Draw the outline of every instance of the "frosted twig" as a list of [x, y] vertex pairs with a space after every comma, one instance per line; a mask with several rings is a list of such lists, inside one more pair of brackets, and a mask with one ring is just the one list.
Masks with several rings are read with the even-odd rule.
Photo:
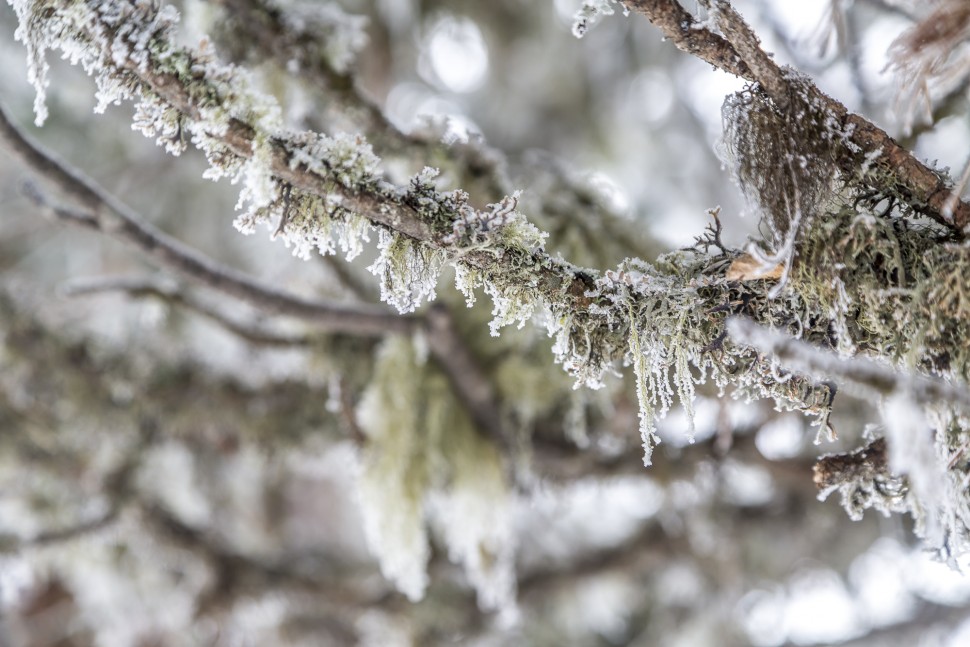
[[767, 92], [780, 106], [784, 110], [788, 103], [789, 84], [779, 67], [762, 48], [758, 37], [727, 0], [704, 0], [703, 2], [715, 18], [719, 28], [728, 42], [732, 43], [754, 76]]
[[[901, 189], [922, 212], [962, 236], [962, 231], [970, 222], [970, 204], [960, 200], [954, 207], [952, 219], [944, 216], [944, 207], [951, 194], [945, 177], [923, 164], [882, 130], [861, 116], [849, 112], [843, 104], [821, 92], [814, 85], [808, 84], [809, 99], [821, 110], [831, 115], [841, 126], [845, 139], [837, 148], [838, 163], [844, 169], [856, 169], [868, 153], [881, 150], [877, 166], [886, 173], [871, 173], [861, 181], [873, 183], [873, 188], [897, 192]], [[631, 0], [628, 5], [644, 15], [679, 48], [727, 72], [762, 85], [776, 103], [786, 106], [790, 87], [785, 72], [761, 50], [752, 51], [750, 38], [743, 34], [751, 30], [733, 10], [727, 14], [731, 31], [726, 39], [705, 28], [675, 0]], [[730, 40], [738, 30], [744, 38], [744, 44]], [[887, 187], [885, 178], [890, 178], [891, 182]], [[752, 54], [756, 59], [747, 60]]]
[[695, 56], [729, 73], [748, 79], [752, 78], [752, 73], [747, 64], [738, 53], [733, 44], [700, 24], [694, 16], [674, 0], [629, 0], [625, 4], [643, 15], [664, 33], [665, 37], [673, 43], [678, 49]]
[[916, 402], [926, 404], [946, 402], [970, 411], [970, 392], [964, 387], [948, 383], [939, 379], [896, 372], [884, 365], [866, 358], [843, 359], [831, 352], [823, 350], [779, 332], [765, 328], [746, 318], [734, 317], [726, 322], [728, 333], [736, 343], [753, 347], [762, 353], [776, 357], [787, 369], [819, 378], [837, 378], [861, 392], [879, 397], [886, 397], [901, 393], [907, 394]]

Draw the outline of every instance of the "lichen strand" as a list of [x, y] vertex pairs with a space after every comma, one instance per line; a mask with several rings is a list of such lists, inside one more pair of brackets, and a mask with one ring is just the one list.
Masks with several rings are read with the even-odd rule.
[[770, 247], [768, 251], [782, 258], [787, 258], [799, 230], [831, 196], [836, 175], [835, 153], [837, 145], [845, 136], [841, 125], [830, 112], [814, 102], [810, 82], [788, 71], [790, 92], [787, 105], [783, 108], [769, 98], [757, 84], [726, 98], [722, 111], [724, 129], [723, 152], [743, 193], [762, 219]]
[[368, 541], [380, 561], [384, 574], [414, 601], [422, 597], [428, 582], [426, 569], [429, 556], [428, 521], [441, 536], [452, 560], [461, 564], [478, 594], [481, 607], [491, 610], [514, 604], [514, 548], [510, 509], [512, 503], [498, 451], [477, 433], [473, 424], [452, 395], [446, 379], [419, 356], [410, 340], [399, 337], [388, 338], [379, 349], [373, 382], [368, 387], [358, 409], [358, 419], [367, 439], [362, 452], [359, 488]]

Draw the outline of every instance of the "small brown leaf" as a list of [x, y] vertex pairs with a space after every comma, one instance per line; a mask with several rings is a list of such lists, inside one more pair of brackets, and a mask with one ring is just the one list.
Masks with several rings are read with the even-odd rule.
[[784, 263], [779, 263], [773, 267], [769, 268], [761, 263], [751, 255], [747, 253], [744, 253], [732, 261], [726, 272], [726, 279], [734, 281], [771, 280], [777, 280], [782, 277], [784, 270]]

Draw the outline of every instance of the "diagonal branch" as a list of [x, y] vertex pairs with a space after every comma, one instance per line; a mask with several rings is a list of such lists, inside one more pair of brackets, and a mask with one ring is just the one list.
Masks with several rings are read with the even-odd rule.
[[805, 342], [759, 325], [747, 318], [736, 317], [727, 321], [727, 330], [735, 342], [755, 348], [761, 353], [776, 357], [786, 369], [820, 378], [838, 378], [851, 387], [879, 397], [889, 396], [900, 392], [907, 393], [919, 403], [945, 402], [970, 411], [970, 392], [964, 387], [946, 382], [941, 379], [906, 374], [893, 371], [891, 367], [863, 357], [843, 359], [831, 352], [817, 348]]
[[[131, 210], [91, 181], [32, 142], [14, 125], [0, 107], [0, 134], [12, 150], [37, 172], [86, 206], [88, 211], [78, 211], [54, 205], [34, 189], [31, 198], [59, 219], [103, 232], [138, 248], [165, 267], [189, 279], [232, 296], [269, 312], [296, 317], [312, 323], [321, 331], [370, 336], [391, 333], [409, 334], [423, 328], [428, 334], [430, 350], [449, 380], [459, 400], [468, 410], [479, 429], [504, 448], [509, 448], [509, 440], [500, 416], [501, 408], [488, 378], [455, 329], [450, 317], [436, 309], [426, 318], [389, 312], [382, 307], [357, 304], [353, 306], [299, 297], [260, 283], [243, 274], [220, 265], [145, 223]], [[243, 328], [201, 303], [186, 297], [178, 297], [166, 292], [164, 297], [180, 299], [182, 303], [247, 338], [258, 337], [258, 343], [294, 343], [294, 340]], [[127, 291], [161, 294], [157, 285], [117, 285]]]
[[[873, 153], [880, 152], [863, 181], [878, 189], [900, 193], [917, 209], [961, 235], [970, 222], [970, 204], [957, 200], [950, 216], [947, 208], [954, 195], [948, 178], [923, 164], [884, 131], [866, 119], [849, 111], [842, 103], [826, 95], [812, 84], [800, 83], [799, 88], [808, 88], [809, 102], [836, 118], [845, 137], [837, 150], [839, 166], [846, 172], [854, 172], [867, 157], [871, 160]], [[642, 14], [663, 32], [678, 48], [699, 58], [722, 70], [760, 84], [777, 105], [785, 106], [794, 90], [792, 73], [781, 68], [760, 47], [758, 38], [735, 10], [724, 0], [713, 2], [715, 14], [719, 16], [719, 25], [727, 38], [712, 33], [675, 0], [629, 0], [627, 4]]]

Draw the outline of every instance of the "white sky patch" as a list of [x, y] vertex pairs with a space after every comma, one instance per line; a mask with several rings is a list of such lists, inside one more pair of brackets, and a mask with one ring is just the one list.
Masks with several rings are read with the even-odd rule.
[[786, 635], [784, 623], [784, 596], [780, 591], [759, 589], [748, 592], [740, 601], [738, 605], [741, 624], [745, 630], [752, 644], [758, 647], [772, 647], [783, 643]]
[[676, 447], [684, 447], [694, 442], [702, 442], [714, 435], [717, 430], [718, 417], [720, 413], [720, 403], [715, 399], [703, 397], [698, 397], [694, 403], [694, 434], [692, 439], [688, 434], [689, 423], [685, 409], [681, 406], [674, 406], [668, 415], [657, 423], [657, 432], [664, 444]]
[[929, 554], [916, 548], [911, 554], [904, 567], [907, 586], [915, 593], [921, 597], [934, 603], [951, 605], [964, 604], [970, 599], [970, 577], [935, 559]]
[[950, 117], [942, 120], [935, 125], [933, 129], [920, 136], [914, 151], [917, 156], [923, 159], [936, 160], [940, 165], [950, 167], [952, 176], [959, 176], [967, 160], [968, 150], [968, 139], [970, 139], [965, 117]]
[[842, 581], [834, 572], [826, 570], [817, 570], [802, 573], [794, 578], [789, 586], [788, 601], [785, 610], [785, 620], [789, 640], [803, 644], [825, 643], [845, 640], [859, 633], [862, 627], [852, 599]]
[[[771, 15], [786, 36], [790, 39], [800, 43], [814, 39], [827, 27], [826, 23], [828, 19], [831, 0], [801, 0], [797, 2], [768, 2], [764, 4], [769, 10]], [[771, 34], [770, 29], [763, 27], [755, 31], [760, 34]], [[753, 21], [756, 16], [756, 12], [745, 12]]]
[[422, 58], [426, 57], [436, 81], [446, 89], [456, 93], [466, 93], [478, 89], [486, 79], [489, 64], [487, 47], [480, 29], [472, 20], [462, 17], [447, 15], [438, 19], [431, 28], [427, 37]]
[[755, 444], [760, 453], [769, 460], [779, 460], [794, 457], [800, 452], [804, 442], [805, 430], [803, 421], [794, 415], [782, 415], [759, 428], [755, 438]]
[[774, 495], [775, 489], [770, 473], [764, 468], [728, 459], [722, 466], [721, 473], [723, 480], [722, 496], [728, 501], [739, 506], [752, 506], [763, 505], [769, 502]]
[[864, 31], [859, 45], [861, 52], [861, 65], [864, 76], [871, 83], [875, 80], [882, 89], [888, 88], [892, 83], [892, 74], [886, 69], [889, 62], [887, 52], [889, 45], [906, 29], [912, 26], [911, 22], [902, 17], [893, 15], [887, 15], [877, 18], [869, 28]]
[[723, 133], [721, 111], [725, 97], [743, 89], [745, 81], [719, 70], [712, 70], [711, 66], [695, 58], [685, 58], [678, 68], [677, 79], [685, 79], [685, 100], [699, 120], [704, 124], [711, 141], [719, 141]]
[[915, 599], [905, 584], [905, 564], [906, 552], [896, 540], [884, 538], [875, 542], [871, 548], [853, 561], [849, 571], [849, 579], [855, 592], [860, 613], [871, 626], [879, 626], [891, 624], [909, 616], [915, 608]]
[[670, 114], [675, 100], [671, 78], [664, 70], [657, 68], [648, 68], [638, 74], [629, 87], [628, 99], [631, 104], [630, 109], [631, 113], [652, 124], [665, 121]]

